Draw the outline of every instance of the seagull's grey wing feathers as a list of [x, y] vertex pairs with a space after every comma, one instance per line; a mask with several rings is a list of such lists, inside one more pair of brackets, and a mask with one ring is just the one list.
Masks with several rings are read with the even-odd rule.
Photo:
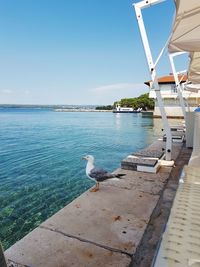
[[115, 175], [108, 172], [103, 169], [95, 168], [94, 168], [90, 171], [89, 175], [90, 177], [95, 179], [97, 182], [101, 182], [108, 179], [114, 178], [116, 177]]

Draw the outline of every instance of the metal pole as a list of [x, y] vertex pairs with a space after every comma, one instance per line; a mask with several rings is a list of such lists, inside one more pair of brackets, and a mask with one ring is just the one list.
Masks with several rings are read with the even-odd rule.
[[0, 267], [7, 267], [6, 261], [4, 256], [3, 249], [0, 243]]
[[[180, 104], [182, 109], [184, 120], [186, 116], [185, 102], [184, 104], [184, 101], [183, 96], [181, 90], [181, 88], [177, 72], [175, 66], [174, 61], [174, 57], [180, 55], [180, 53], [177, 53], [173, 54], [169, 54], [170, 63], [171, 65], [174, 77], [177, 90], [177, 91], [179, 98]], [[181, 54], [183, 54], [182, 52]]]
[[[157, 76], [155, 68], [155, 65], [153, 61], [152, 54], [150, 48], [146, 31], [141, 11], [141, 8], [149, 7], [152, 3], [151, 1], [142, 1], [134, 5], [137, 19], [143, 44], [146, 57], [149, 69], [153, 84], [153, 88], [155, 91], [163, 123], [164, 129], [166, 136], [166, 152], [165, 150], [166, 156], [166, 160], [171, 160], [171, 156], [172, 140], [171, 131], [167, 118], [161, 94]], [[162, 2], [159, 0], [154, 0], [153, 3], [157, 3]]]

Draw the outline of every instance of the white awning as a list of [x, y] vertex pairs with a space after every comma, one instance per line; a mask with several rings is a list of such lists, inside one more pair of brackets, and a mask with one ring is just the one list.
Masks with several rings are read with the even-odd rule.
[[194, 84], [194, 85], [196, 84], [200, 84], [200, 52], [193, 52], [195, 53], [190, 53], [190, 59], [191, 59], [188, 72], [188, 80]]
[[169, 44], [168, 48], [170, 53], [172, 53], [182, 51], [194, 52], [195, 51], [200, 51], [200, 0], [175, 0], [176, 6], [176, 15], [173, 27], [173, 30], [171, 38]]
[[184, 84], [184, 90], [194, 93], [198, 93], [200, 89], [200, 84], [194, 84], [196, 85], [192, 84], [186, 84], [188, 83]]

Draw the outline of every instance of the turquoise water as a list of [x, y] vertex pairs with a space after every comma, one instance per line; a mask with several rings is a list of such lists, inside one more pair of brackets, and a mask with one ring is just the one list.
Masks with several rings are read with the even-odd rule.
[[120, 166], [120, 161], [131, 152], [143, 148], [155, 138], [153, 134], [153, 120], [150, 118], [142, 118], [140, 114], [119, 114], [95, 112], [55, 112], [49, 109], [0, 109], [0, 142], [1, 146], [0, 151], [0, 239], [5, 249], [14, 243], [64, 206], [92, 186], [93, 182], [88, 179], [85, 174], [85, 162], [80, 160], [83, 155], [90, 154], [95, 156], [97, 165], [106, 169], [112, 171]]

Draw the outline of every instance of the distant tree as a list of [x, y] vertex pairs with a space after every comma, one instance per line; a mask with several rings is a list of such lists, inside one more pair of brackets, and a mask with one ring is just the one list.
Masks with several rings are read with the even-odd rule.
[[121, 107], [131, 107], [135, 109], [142, 108], [143, 110], [150, 109], [150, 110], [154, 109], [154, 102], [153, 100], [149, 98], [149, 94], [147, 93], [145, 94], [143, 94], [138, 97], [134, 98], [126, 98], [122, 99], [119, 101], [114, 102], [113, 106], [117, 107], [116, 106], [116, 104], [120, 104]]
[[113, 108], [113, 106], [112, 105], [109, 105], [105, 106], [98, 106], [94, 109], [99, 110], [112, 110]]

